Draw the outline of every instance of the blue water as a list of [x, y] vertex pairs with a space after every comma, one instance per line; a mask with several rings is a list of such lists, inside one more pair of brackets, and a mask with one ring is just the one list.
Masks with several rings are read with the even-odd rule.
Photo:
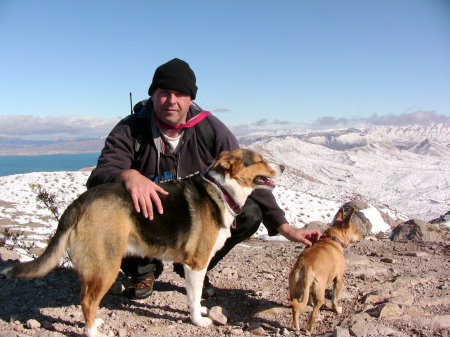
[[100, 153], [81, 153], [79, 154], [59, 154], [49, 155], [27, 156], [0, 156], [0, 176], [36, 172], [68, 171], [77, 171], [83, 168], [95, 166]]

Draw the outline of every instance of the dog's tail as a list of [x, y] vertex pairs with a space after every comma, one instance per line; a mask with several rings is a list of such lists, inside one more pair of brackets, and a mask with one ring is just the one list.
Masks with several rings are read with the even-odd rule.
[[313, 277], [311, 269], [307, 268], [305, 269], [296, 269], [291, 273], [289, 277], [290, 289], [290, 296], [291, 304], [292, 308], [298, 311], [303, 311], [306, 307], [308, 303], [310, 293], [310, 289]]
[[64, 256], [70, 234], [78, 221], [76, 214], [78, 213], [74, 209], [77, 205], [70, 205], [61, 217], [57, 230], [46, 249], [39, 257], [32, 261], [16, 264], [11, 267], [4, 269], [1, 273], [8, 277], [31, 278], [36, 278], [43, 277], [59, 264], [59, 263]]

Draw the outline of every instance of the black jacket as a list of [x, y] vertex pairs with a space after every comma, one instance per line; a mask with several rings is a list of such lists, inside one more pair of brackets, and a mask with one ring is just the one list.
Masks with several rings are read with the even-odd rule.
[[[212, 154], [194, 127], [185, 129], [180, 150], [177, 156], [164, 154], [164, 146], [159, 131], [153, 124], [154, 116], [152, 104], [148, 104], [146, 108], [138, 114], [129, 115], [117, 124], [105, 140], [105, 145], [98, 160], [97, 166], [92, 172], [87, 182], [88, 188], [101, 184], [111, 182], [117, 182], [122, 171], [130, 168], [138, 171], [154, 181], [182, 178], [197, 172], [204, 173], [212, 159], [216, 157], [221, 151], [239, 148], [237, 140], [228, 128], [213, 115], [206, 117], [214, 131], [215, 145]], [[285, 218], [284, 211], [279, 208], [272, 193], [267, 190], [255, 190], [250, 197], [257, 202], [263, 212], [263, 223], [271, 235], [277, 234], [276, 227], [288, 222]], [[191, 108], [188, 114], [188, 119], [196, 112]]]

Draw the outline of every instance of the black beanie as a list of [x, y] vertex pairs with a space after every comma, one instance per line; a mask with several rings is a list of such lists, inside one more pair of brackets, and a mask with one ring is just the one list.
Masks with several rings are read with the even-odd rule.
[[175, 58], [158, 67], [155, 71], [151, 85], [148, 91], [149, 96], [151, 96], [157, 88], [175, 90], [185, 94], [190, 95], [192, 99], [195, 99], [197, 90], [195, 74], [189, 66], [189, 64], [177, 58]]

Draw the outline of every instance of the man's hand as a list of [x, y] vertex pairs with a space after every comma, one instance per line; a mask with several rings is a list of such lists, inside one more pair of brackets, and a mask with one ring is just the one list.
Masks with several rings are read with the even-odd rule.
[[122, 182], [130, 195], [135, 209], [138, 213], [142, 211], [143, 216], [152, 220], [154, 215], [153, 210], [153, 202], [159, 214], [163, 214], [163, 208], [158, 193], [165, 195], [169, 193], [146, 177], [141, 174], [136, 170], [132, 169], [129, 169], [122, 172], [121, 177]]
[[304, 244], [309, 247], [313, 245], [317, 241], [321, 238], [321, 234], [319, 230], [309, 229], [297, 229], [286, 223], [278, 227], [277, 231], [286, 238], [291, 241], [300, 242]]

